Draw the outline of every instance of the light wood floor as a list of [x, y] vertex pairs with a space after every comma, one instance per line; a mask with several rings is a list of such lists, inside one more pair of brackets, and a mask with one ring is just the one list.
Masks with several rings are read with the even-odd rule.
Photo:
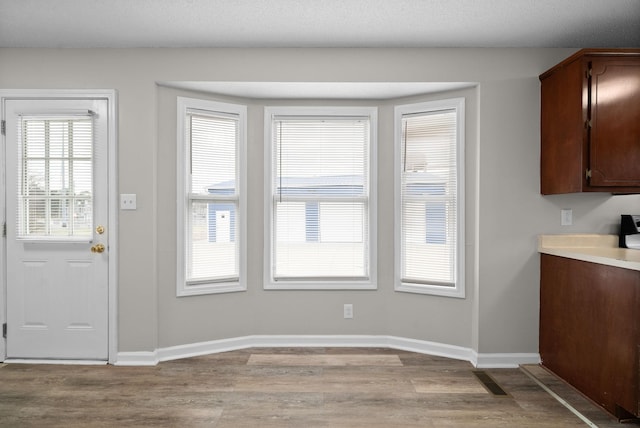
[[471, 365], [466, 362], [389, 349], [317, 348], [258, 348], [165, 362], [153, 367], [84, 366], [0, 364], [0, 427], [200, 427], [428, 427], [584, 427], [588, 425], [559, 403], [533, 379], [539, 379], [569, 402], [599, 427], [637, 427], [635, 423], [621, 425], [538, 365], [515, 369], [484, 370], [508, 395], [494, 396], [478, 380]]

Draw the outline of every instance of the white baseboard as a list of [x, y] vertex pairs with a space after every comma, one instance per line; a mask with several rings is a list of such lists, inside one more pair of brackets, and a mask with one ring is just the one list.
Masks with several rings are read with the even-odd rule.
[[241, 337], [181, 345], [163, 348], [158, 349], [157, 353], [159, 361], [166, 361], [197, 356], [239, 350], [257, 346], [255, 338], [260, 336], [247, 336]]
[[139, 351], [141, 352], [118, 352], [116, 360], [113, 364], [119, 366], [153, 366], [157, 365], [159, 361], [157, 356], [157, 352]]
[[478, 368], [516, 368], [520, 365], [527, 364], [539, 364], [541, 361], [539, 353], [489, 353], [479, 354], [474, 351], [473, 354], [472, 364]]
[[76, 360], [54, 359], [26, 359], [10, 358], [4, 360], [3, 363], [8, 364], [45, 364], [68, 365], [106, 365], [108, 361], [102, 360]]
[[396, 349], [467, 361], [479, 368], [512, 368], [522, 364], [534, 364], [540, 362], [539, 354], [531, 353], [495, 354], [479, 354], [472, 349], [434, 342], [391, 336], [365, 335], [255, 335], [240, 337], [160, 348], [154, 352], [122, 352], [118, 353], [115, 365], [130, 366], [153, 366], [159, 362], [249, 348], [274, 347], [373, 347]]
[[413, 339], [390, 336], [388, 338], [388, 348], [397, 349], [424, 354], [449, 358], [471, 362], [471, 357], [472, 353], [471, 349], [458, 346], [429, 341], [425, 341]]

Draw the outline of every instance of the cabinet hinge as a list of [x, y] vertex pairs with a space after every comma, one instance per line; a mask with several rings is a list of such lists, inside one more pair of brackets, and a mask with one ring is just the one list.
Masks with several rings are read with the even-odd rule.
[[8, 324], [4, 323], [3, 322], [2, 329], [3, 338], [7, 338], [7, 325]]
[[586, 169], [585, 174], [586, 179], [590, 179], [592, 177], [592, 173], [591, 169]]
[[0, 127], [1, 129], [0, 131], [2, 135], [6, 135], [6, 121], [2, 119]]

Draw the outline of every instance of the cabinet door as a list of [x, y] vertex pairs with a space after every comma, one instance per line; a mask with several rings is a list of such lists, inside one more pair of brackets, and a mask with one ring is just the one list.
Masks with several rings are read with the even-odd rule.
[[584, 159], [586, 159], [585, 144], [587, 134], [584, 125], [587, 118], [587, 104], [582, 100], [587, 88], [587, 81], [585, 77], [585, 67], [580, 59], [570, 63], [555, 71], [544, 76], [541, 81], [541, 132], [540, 189], [542, 194], [552, 194], [581, 192], [586, 182], [584, 178], [586, 166]]
[[640, 272], [632, 270], [541, 254], [540, 322], [540, 353], [544, 366], [565, 380], [613, 415], [626, 418], [625, 412], [639, 416], [640, 365], [638, 352], [639, 342]]
[[590, 116], [591, 124], [589, 146], [591, 177], [589, 185], [594, 186], [640, 186], [640, 58], [620, 58], [594, 57], [589, 61], [591, 66], [590, 89]]

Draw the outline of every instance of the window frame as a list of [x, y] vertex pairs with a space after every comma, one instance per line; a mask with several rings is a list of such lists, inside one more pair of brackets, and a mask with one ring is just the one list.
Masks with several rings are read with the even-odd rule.
[[[178, 297], [209, 294], [224, 293], [246, 291], [247, 287], [247, 181], [246, 177], [247, 147], [246, 141], [247, 129], [247, 106], [201, 99], [182, 97], [177, 97], [177, 214], [176, 218], [177, 234], [177, 276], [176, 293]], [[199, 282], [187, 285], [186, 267], [189, 239], [187, 228], [189, 205], [194, 199], [190, 197], [187, 187], [189, 183], [187, 176], [190, 152], [187, 130], [188, 124], [187, 118], [189, 110], [200, 110], [204, 112], [219, 113], [225, 115], [234, 115], [238, 117], [238, 134], [236, 152], [237, 180], [237, 194], [235, 198], [224, 197], [220, 200], [228, 201], [233, 199], [237, 200], [238, 207], [235, 216], [235, 239], [238, 246], [238, 280]]]
[[[264, 200], [264, 270], [263, 274], [264, 290], [377, 290], [377, 149], [378, 107], [364, 106], [325, 106], [306, 107], [300, 106], [265, 106], [264, 111], [264, 163], [265, 167]], [[272, 139], [273, 121], [274, 116], [328, 117], [363, 116], [369, 117], [369, 136], [368, 183], [369, 191], [367, 204], [368, 208], [368, 221], [369, 252], [367, 260], [369, 271], [368, 278], [360, 279], [338, 278], [333, 279], [329, 278], [307, 279], [297, 278], [289, 280], [274, 280], [273, 273], [274, 226], [272, 185], [276, 167], [272, 163], [272, 152], [274, 148]]]
[[[394, 177], [394, 232], [395, 252], [394, 287], [396, 291], [459, 298], [465, 298], [465, 188], [465, 98], [461, 97], [402, 105], [395, 105], [394, 110], [394, 164], [395, 168]], [[402, 119], [404, 115], [433, 112], [452, 109], [456, 110], [456, 140], [457, 190], [456, 199], [457, 235], [454, 274], [455, 272], [455, 283], [454, 287], [433, 283], [421, 283], [403, 281], [402, 238], [403, 229], [402, 220], [402, 177], [403, 173], [402, 156]]]

